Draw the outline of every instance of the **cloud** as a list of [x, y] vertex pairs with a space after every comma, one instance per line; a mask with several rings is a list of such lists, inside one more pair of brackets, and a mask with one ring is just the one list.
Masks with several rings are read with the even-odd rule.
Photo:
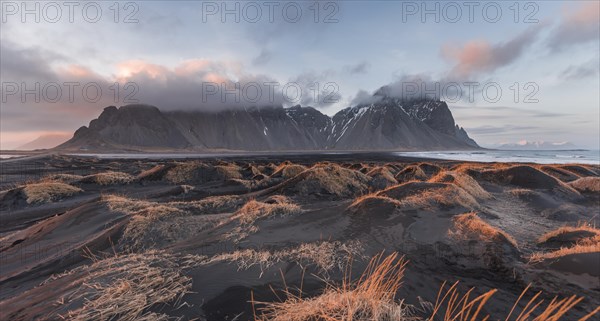
[[573, 45], [585, 43], [593, 41], [597, 42], [600, 38], [600, 2], [596, 1], [585, 1], [585, 3], [574, 9], [566, 9], [561, 22], [557, 28], [553, 32], [548, 41], [549, 47], [554, 51], [561, 51]]
[[272, 53], [269, 51], [265, 49], [263, 49], [259, 54], [259, 55], [252, 60], [253, 65], [263, 65], [269, 62], [272, 58]]
[[506, 42], [493, 44], [486, 40], [473, 40], [468, 42], [461, 47], [450, 45], [444, 45], [441, 49], [441, 55], [445, 58], [454, 63], [454, 67], [450, 70], [450, 76], [460, 78], [469, 78], [484, 73], [488, 73], [505, 66], [509, 65], [518, 59], [525, 51], [529, 47], [534, 43], [540, 32], [546, 24], [542, 23], [529, 28], [520, 34]]
[[319, 73], [312, 71], [308, 72], [305, 72], [295, 77], [291, 78], [288, 84], [290, 89], [286, 95], [285, 100], [288, 101], [295, 97], [294, 88], [300, 88], [301, 95], [295, 102], [303, 106], [310, 106], [318, 108], [325, 108], [333, 105], [339, 102], [342, 98], [340, 87], [338, 83], [332, 80], [336, 73], [333, 71], [327, 71]]
[[491, 135], [508, 133], [513, 134], [524, 131], [527, 132], [531, 130], [537, 130], [541, 127], [531, 126], [504, 125], [501, 126], [483, 125], [484, 126], [465, 128], [468, 133], [478, 135]]
[[451, 105], [450, 108], [454, 113], [460, 113], [462, 119], [476, 120], [505, 119], [515, 119], [524, 118], [528, 119], [549, 118], [564, 118], [570, 116], [569, 114], [549, 112], [544, 110], [502, 106], [471, 106]]
[[369, 64], [366, 60], [355, 65], [346, 66], [344, 70], [351, 74], [363, 74], [367, 73], [369, 68], [370, 68], [370, 62]]
[[593, 77], [598, 75], [600, 67], [599, 62], [599, 58], [595, 58], [583, 64], [575, 65], [571, 65], [560, 73], [560, 77], [566, 80], [578, 80], [590, 77]]
[[465, 97], [462, 84], [450, 78], [434, 79], [429, 74], [407, 74], [398, 76], [396, 80], [386, 85], [381, 87], [372, 94], [364, 90], [360, 90], [351, 101], [352, 106], [375, 103], [380, 100], [385, 96], [409, 100], [414, 99], [440, 99], [460, 97]]

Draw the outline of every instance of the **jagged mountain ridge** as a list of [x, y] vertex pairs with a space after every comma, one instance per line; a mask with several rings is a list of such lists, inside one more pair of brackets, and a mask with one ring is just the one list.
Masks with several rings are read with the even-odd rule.
[[146, 105], [129, 105], [118, 108], [113, 106], [105, 108], [99, 117], [76, 131], [73, 138], [56, 148], [76, 150], [133, 150], [156, 149], [268, 151], [277, 150], [411, 150], [466, 149], [478, 148], [477, 144], [456, 124], [446, 102], [434, 100], [417, 100], [407, 101], [391, 98], [384, 98], [375, 103], [347, 108], [330, 117], [311, 107], [269, 107], [228, 110], [217, 112], [193, 111], [160, 111], [157, 107]]

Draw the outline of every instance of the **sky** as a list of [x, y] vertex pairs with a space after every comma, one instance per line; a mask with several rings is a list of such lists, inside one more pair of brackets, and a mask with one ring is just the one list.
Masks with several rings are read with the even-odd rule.
[[442, 1], [292, 1], [288, 2], [140, 1], [36, 2], [2, 1], [0, 32], [0, 71], [2, 98], [0, 113], [0, 149], [14, 148], [43, 135], [68, 135], [98, 116], [105, 106], [133, 103], [153, 104], [163, 110], [214, 110], [269, 105], [295, 105], [312, 106], [329, 115], [349, 106], [367, 102], [375, 90], [386, 85], [399, 95], [432, 94], [447, 101], [456, 121], [482, 146], [529, 141], [572, 142], [578, 147], [600, 149], [600, 6], [598, 1], [541, 1], [537, 2], [487, 1], [448, 2]]

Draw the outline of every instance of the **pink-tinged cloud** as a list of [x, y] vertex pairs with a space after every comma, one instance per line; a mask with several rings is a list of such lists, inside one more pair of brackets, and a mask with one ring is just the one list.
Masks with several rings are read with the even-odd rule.
[[150, 78], [155, 79], [159, 79], [164, 81], [166, 76], [168, 73], [168, 69], [162, 66], [146, 62], [142, 60], [127, 60], [129, 61], [124, 61], [117, 64], [117, 72], [116, 79], [123, 81], [131, 77], [136, 74], [143, 74]]
[[515, 37], [503, 43], [492, 44], [488, 41], [484, 39], [470, 41], [462, 46], [458, 46], [451, 44], [447, 44], [442, 47], [440, 52], [442, 56], [454, 64], [454, 67], [451, 69], [449, 77], [454, 78], [467, 78], [475, 76], [479, 74], [492, 72], [499, 68], [509, 65], [517, 60], [535, 41], [545, 24], [542, 23], [533, 27], [529, 28]]
[[100, 76], [90, 69], [86, 67], [79, 65], [69, 65], [63, 68], [59, 68], [57, 72], [66, 76], [66, 77], [73, 78], [81, 79], [102, 78]]
[[549, 41], [549, 45], [553, 50], [558, 51], [566, 48], [571, 45], [600, 40], [600, 1], [587, 1], [575, 8], [571, 7], [564, 7], [562, 21], [554, 31]]

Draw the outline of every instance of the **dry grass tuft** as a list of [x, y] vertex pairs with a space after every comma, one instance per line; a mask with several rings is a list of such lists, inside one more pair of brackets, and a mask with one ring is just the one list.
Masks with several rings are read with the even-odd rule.
[[161, 203], [131, 199], [118, 196], [110, 195], [103, 198], [110, 210], [132, 216], [126, 227], [122, 237], [119, 241], [119, 248], [131, 251], [140, 251], [147, 249], [155, 248], [178, 241], [184, 240], [194, 235], [200, 230], [217, 224], [217, 218], [207, 219], [201, 215], [209, 214], [224, 213], [233, 211], [243, 203], [243, 199], [236, 196], [216, 196], [193, 202], [173, 202]]
[[377, 190], [383, 189], [398, 184], [398, 182], [388, 167], [384, 166], [375, 167], [365, 174], [370, 177], [371, 177], [370, 186]]
[[364, 194], [368, 189], [368, 185], [370, 178], [362, 173], [333, 164], [318, 164], [300, 174], [296, 178], [300, 180], [291, 187], [291, 191], [303, 195], [330, 195], [338, 197], [351, 197], [358, 194]]
[[388, 214], [394, 211], [394, 210], [403, 206], [401, 202], [394, 199], [388, 197], [375, 194], [368, 194], [359, 197], [347, 208], [351, 214], [355, 214], [368, 216], [377, 215], [383, 213]]
[[445, 171], [441, 171], [429, 180], [431, 182], [436, 182], [451, 183], [461, 188], [474, 197], [481, 199], [486, 199], [491, 198], [491, 195], [481, 187], [477, 181], [470, 176], [464, 173], [459, 172]]
[[55, 174], [49, 175], [43, 178], [42, 181], [45, 182], [58, 182], [68, 184], [74, 183], [79, 181], [84, 177], [80, 175], [68, 174], [58, 173], [60, 174]]
[[75, 290], [61, 299], [62, 309], [67, 311], [60, 317], [70, 320], [165, 320], [169, 319], [167, 315], [148, 312], [149, 308], [164, 304], [178, 306], [182, 296], [191, 291], [191, 279], [181, 273], [182, 268], [171, 255], [159, 252], [149, 252], [142, 254], [131, 254], [119, 256], [94, 261], [91, 265], [81, 266], [64, 274], [49, 279], [46, 283], [54, 283], [61, 284], [61, 280], [73, 275], [79, 275], [74, 284]]
[[283, 162], [283, 163], [276, 167], [274, 171], [271, 176], [272, 177], [281, 177], [285, 179], [288, 179], [298, 175], [299, 174], [307, 169], [307, 167], [302, 165], [290, 163], [291, 162]]
[[600, 191], [600, 177], [583, 177], [569, 183], [567, 184], [580, 192], [599, 193]]
[[324, 241], [323, 242], [305, 243], [298, 246], [282, 250], [274, 250], [276, 251], [248, 249], [218, 255], [210, 259], [210, 262], [219, 261], [229, 261], [237, 263], [239, 269], [247, 269], [257, 265], [263, 270], [267, 269], [280, 262], [295, 262], [301, 266], [308, 265], [314, 265], [325, 273], [337, 268], [338, 270], [343, 271], [351, 258], [362, 257], [363, 248], [360, 242], [356, 241], [352, 241], [345, 243], [337, 241], [332, 242]]
[[[401, 284], [406, 263], [395, 254], [383, 258], [382, 254], [373, 258], [358, 281], [351, 283], [348, 277], [339, 285], [329, 284], [321, 295], [310, 298], [302, 298], [302, 288], [296, 296], [286, 288], [284, 292], [288, 298], [282, 302], [257, 302], [253, 300], [253, 304], [265, 305], [255, 311], [255, 320], [260, 321], [382, 321], [394, 320], [399, 321], [459, 321], [492, 320], [491, 316], [484, 313], [486, 304], [491, 300], [497, 289], [492, 289], [478, 296], [474, 295], [474, 287], [462, 294], [458, 289], [458, 281], [448, 287], [445, 281], [441, 286], [434, 304], [421, 301], [421, 309], [405, 305], [395, 297]], [[574, 295], [561, 299], [554, 297], [550, 302], [541, 298], [542, 292], [538, 292], [529, 299], [522, 308], [518, 306], [531, 286], [527, 286], [516, 301], [504, 320], [527, 321], [558, 321], [566, 317], [571, 310], [585, 298]], [[600, 311], [600, 306], [578, 320], [588, 321]]]
[[22, 191], [28, 204], [40, 204], [53, 202], [73, 195], [82, 192], [82, 189], [66, 184], [58, 182], [43, 182], [41, 183], [29, 184], [22, 187]]
[[301, 207], [293, 203], [286, 196], [277, 195], [272, 197], [265, 202], [262, 202], [254, 200], [250, 200], [231, 217], [232, 220], [237, 220], [243, 225], [253, 225], [257, 220], [265, 218], [280, 217], [296, 214], [301, 212]]
[[484, 221], [475, 213], [471, 212], [455, 216], [453, 219], [454, 225], [454, 229], [448, 232], [450, 236], [458, 239], [467, 240], [479, 240], [485, 242], [497, 243], [499, 244], [508, 243], [517, 248], [517, 243], [513, 237]]
[[164, 176], [164, 179], [172, 183], [179, 184], [201, 184], [216, 181], [225, 181], [231, 179], [242, 179], [243, 177], [241, 168], [234, 164], [229, 164], [225, 163], [220, 165], [212, 165], [193, 161], [176, 164], [174, 167], [170, 168]]
[[575, 238], [583, 236], [592, 237], [600, 234], [600, 229], [585, 223], [577, 226], [564, 226], [552, 231], [546, 233], [537, 239], [539, 244], [556, 241], [563, 242], [567, 242], [575, 237]]
[[477, 210], [480, 206], [474, 197], [458, 186], [448, 183], [443, 183], [421, 182], [412, 181], [403, 184], [391, 187], [378, 193], [377, 195], [390, 197], [399, 201], [402, 207], [423, 209], [428, 210], [436, 210], [442, 207], [448, 208], [459, 207], [469, 210]]
[[128, 184], [134, 181], [134, 176], [121, 172], [108, 171], [108, 172], [99, 173], [83, 177], [80, 181], [82, 183], [89, 183], [96, 184], [104, 186], [113, 185], [121, 185]]
[[358, 206], [365, 202], [375, 202], [375, 201], [388, 203], [393, 204], [397, 206], [401, 206], [403, 204], [402, 203], [396, 200], [389, 197], [383, 195], [379, 195], [376, 193], [370, 193], [372, 194], [367, 194], [357, 197], [354, 201], [349, 207], [349, 208], [353, 208]]
[[576, 254], [596, 253], [600, 253], [600, 234], [596, 234], [595, 236], [586, 238], [580, 240], [574, 245], [570, 247], [563, 247], [557, 250], [548, 252], [537, 252], [532, 254], [529, 258], [530, 262], [535, 263], [547, 260], [557, 259], [566, 256]]
[[395, 177], [396, 180], [401, 183], [415, 180], [416, 181], [424, 181], [428, 179], [429, 177], [419, 166], [415, 165], [410, 165], [408, 166], [407, 166], [398, 173]]
[[[476, 297], [472, 297], [474, 288], [472, 288], [462, 295], [457, 289], [458, 281], [445, 290], [445, 281], [441, 287], [439, 292], [431, 315], [426, 321], [439, 320], [447, 321], [490, 320], [490, 315], [483, 315], [484, 307], [487, 303], [497, 291], [497, 289], [492, 289]], [[540, 297], [542, 293], [541, 290], [529, 300], [514, 320], [517, 321], [559, 321], [574, 307], [581, 302], [585, 298], [574, 295], [567, 298], [559, 299], [555, 297], [548, 303], [544, 305], [545, 300]], [[516, 315], [515, 311], [520, 302], [531, 286], [527, 286], [516, 301], [506, 317], [506, 321], [510, 320], [513, 315]], [[579, 319], [579, 321], [586, 321], [599, 312], [598, 308], [587, 315]]]
[[295, 295], [286, 289], [287, 300], [283, 302], [253, 302], [266, 305], [259, 309], [255, 320], [288, 321], [331, 320], [349, 321], [370, 320], [378, 321], [389, 320], [407, 320], [408, 311], [403, 303], [395, 300], [396, 293], [401, 286], [406, 262], [395, 253], [385, 257], [381, 255], [375, 256], [371, 261], [363, 274], [358, 281], [353, 282], [348, 279], [338, 286], [330, 284], [321, 295], [311, 298], [302, 298], [302, 293]]
[[237, 242], [258, 231], [259, 227], [254, 224], [257, 220], [276, 217], [282, 217], [299, 213], [302, 211], [301, 207], [291, 202], [287, 197], [279, 195], [275, 195], [264, 201], [250, 200], [230, 217], [220, 223], [221, 226], [233, 222], [239, 222], [239, 224], [224, 235], [225, 238]]

